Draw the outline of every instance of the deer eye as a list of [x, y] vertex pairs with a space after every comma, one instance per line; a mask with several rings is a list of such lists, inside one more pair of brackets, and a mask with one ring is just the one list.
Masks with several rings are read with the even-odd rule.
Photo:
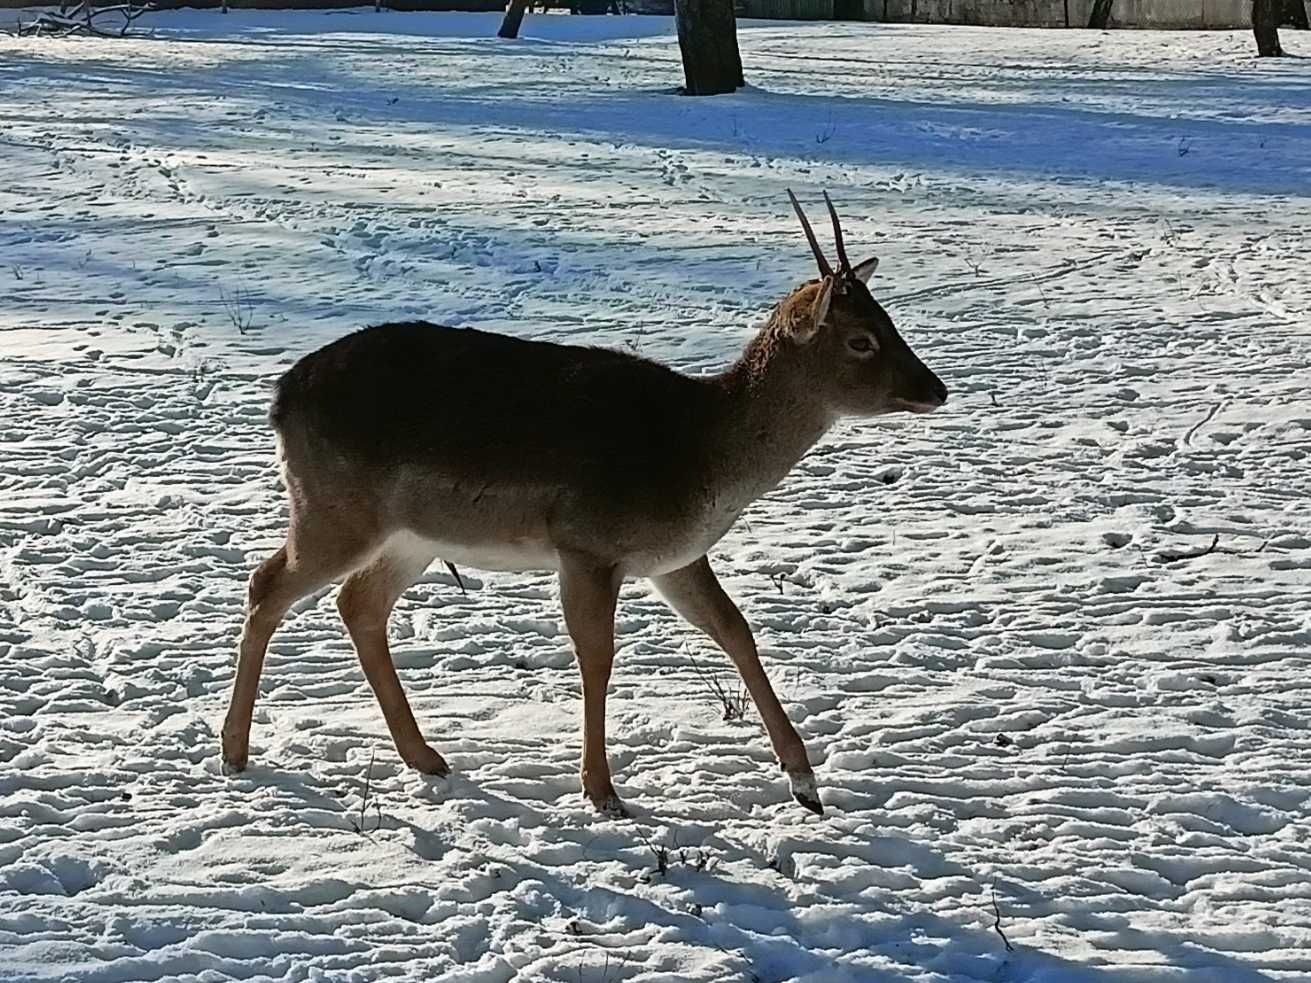
[[851, 350], [858, 353], [864, 354], [872, 352], [876, 350], [876, 345], [870, 337], [863, 335], [855, 336], [848, 340], [848, 345]]

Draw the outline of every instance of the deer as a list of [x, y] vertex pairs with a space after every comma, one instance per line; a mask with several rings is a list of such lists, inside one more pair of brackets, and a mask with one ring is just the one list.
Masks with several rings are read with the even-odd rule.
[[741, 676], [797, 803], [820, 816], [824, 810], [806, 748], [766, 676], [750, 626], [718, 581], [706, 555], [750, 504], [775, 487], [840, 418], [929, 412], [945, 405], [948, 389], [914, 353], [867, 287], [878, 258], [850, 264], [837, 212], [824, 191], [839, 265], [831, 266], [800, 203], [789, 188], [788, 195], [820, 271], [781, 300], [735, 362], [716, 374], [692, 376], [629, 352], [548, 342], [423, 322], [395, 322], [363, 328], [304, 356], [278, 380], [270, 411], [289, 506], [287, 541], [251, 575], [234, 679], [221, 734], [223, 767], [230, 774], [247, 767], [253, 709], [268, 642], [292, 604], [340, 579], [337, 607], [402, 761], [423, 774], [446, 776], [450, 766], [424, 739], [392, 663], [386, 630], [394, 605], [435, 560], [493, 571], [556, 571], [563, 618], [581, 676], [582, 711], [581, 789], [602, 816], [629, 815], [614, 786], [606, 752], [606, 697], [615, 654], [615, 615], [620, 586], [628, 578], [647, 578], [672, 609], [721, 648]]

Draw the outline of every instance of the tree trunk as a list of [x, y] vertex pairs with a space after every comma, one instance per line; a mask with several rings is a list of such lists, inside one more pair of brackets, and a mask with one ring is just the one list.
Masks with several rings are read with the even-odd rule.
[[498, 33], [499, 37], [507, 39], [516, 39], [528, 4], [528, 0], [510, 0], [506, 10], [504, 18]]
[[1298, 29], [1305, 30], [1311, 29], [1311, 22], [1309, 22], [1307, 8], [1303, 0], [1285, 0], [1285, 7], [1283, 23]]
[[1094, 0], [1088, 27], [1092, 29], [1107, 29], [1109, 22], [1113, 0]]
[[1253, 29], [1259, 57], [1279, 56], [1283, 54], [1278, 35], [1278, 29], [1282, 7], [1282, 0], [1253, 0], [1252, 17]]
[[733, 0], [675, 0], [677, 29], [686, 82], [684, 93], [690, 95], [709, 95], [733, 92], [745, 83], [737, 41]]

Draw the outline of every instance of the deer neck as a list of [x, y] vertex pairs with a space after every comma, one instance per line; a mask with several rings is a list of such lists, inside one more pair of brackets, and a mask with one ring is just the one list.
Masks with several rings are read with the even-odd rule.
[[716, 486], [721, 503], [739, 510], [777, 485], [833, 424], [833, 416], [816, 401], [813, 389], [794, 360], [783, 357], [782, 346], [790, 343], [766, 331], [751, 342], [740, 359], [714, 380], [723, 393], [719, 418], [710, 426], [708, 435], [716, 464]]

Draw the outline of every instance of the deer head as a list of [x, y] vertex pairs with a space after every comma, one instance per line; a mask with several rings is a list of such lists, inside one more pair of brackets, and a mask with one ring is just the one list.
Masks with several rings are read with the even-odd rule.
[[780, 306], [776, 316], [798, 355], [806, 362], [808, 382], [821, 390], [815, 393], [835, 416], [870, 416], [903, 410], [925, 414], [945, 404], [947, 388], [918, 358], [897, 331], [888, 314], [872, 296], [867, 285], [879, 262], [874, 257], [852, 265], [848, 259], [838, 216], [826, 192], [824, 196], [832, 222], [839, 267], [835, 271], [821, 250], [814, 232], [794, 193], [787, 191], [815, 257], [821, 276], [794, 291]]

